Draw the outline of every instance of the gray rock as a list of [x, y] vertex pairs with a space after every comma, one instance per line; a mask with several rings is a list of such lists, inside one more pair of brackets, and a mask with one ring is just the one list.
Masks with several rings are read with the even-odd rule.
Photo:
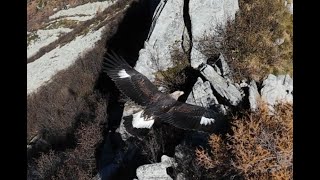
[[204, 107], [210, 107], [210, 105], [218, 104], [218, 102], [216, 98], [213, 94], [209, 81], [203, 82], [203, 81], [199, 76], [197, 80], [197, 81], [194, 85], [192, 90], [189, 95], [186, 101], [186, 103], [187, 103]]
[[222, 72], [221, 72], [219, 67], [217, 66], [219, 65], [214, 64], [214, 66], [212, 66], [217, 73], [218, 75], [222, 76]]
[[261, 92], [261, 97], [270, 107], [271, 110], [273, 106], [279, 103], [284, 102], [293, 103], [293, 81], [289, 75], [280, 75], [276, 76], [272, 74], [269, 74], [265, 80], [263, 82]]
[[174, 159], [165, 155], [164, 154], [161, 158], [161, 162], [159, 163], [149, 164], [143, 165], [137, 168], [136, 173], [137, 176], [139, 180], [153, 180], [157, 179], [166, 180], [172, 180], [172, 178], [167, 174], [166, 169], [167, 168], [175, 165]]
[[242, 80], [240, 84], [235, 86], [239, 86], [241, 88], [248, 87], [249, 86], [246, 82], [245, 80]]
[[288, 3], [286, 6], [288, 10], [291, 15], [293, 14], [293, 3]]
[[222, 56], [224, 55], [220, 53], [219, 60], [221, 64], [221, 73], [222, 71], [221, 75], [224, 77], [230, 78], [229, 75], [230, 77], [230, 72], [231, 72], [230, 68], [226, 61], [224, 56]]
[[140, 107], [136, 105], [131, 102], [127, 102], [125, 105], [123, 112], [122, 118], [120, 124], [120, 125], [116, 130], [120, 135], [123, 141], [126, 141], [128, 139], [133, 136], [133, 135], [129, 133], [126, 129], [124, 125], [124, 121], [123, 117], [129, 116], [138, 111], [142, 109]]
[[216, 91], [220, 95], [230, 102], [230, 104], [234, 105], [234, 106], [238, 104], [242, 99], [242, 94], [238, 88], [232, 83], [225, 79], [221, 76], [214, 70], [212, 66], [208, 65], [203, 65], [205, 66], [200, 69], [201, 74], [208, 80]]
[[[231, 72], [230, 68], [226, 61], [225, 60], [225, 59], [222, 53], [220, 53], [219, 57], [215, 63], [213, 64], [212, 64], [214, 69], [218, 74], [224, 78], [229, 82], [233, 82], [231, 76], [230, 77]], [[211, 65], [210, 63], [209, 65]]]
[[251, 111], [256, 111], [258, 107], [258, 102], [260, 98], [260, 94], [259, 94], [257, 86], [255, 81], [253, 79], [250, 83], [249, 88], [249, 102]]
[[156, 56], [156, 53], [152, 47], [148, 42], [145, 42], [144, 48], [139, 51], [139, 58], [136, 63], [135, 68], [137, 71], [145, 75], [150, 81], [154, 81], [155, 79], [155, 75], [153, 74], [159, 70], [155, 62], [157, 60], [153, 57]]
[[285, 39], [283, 38], [278, 38], [276, 39], [274, 44], [279, 46], [284, 43]]
[[[209, 1], [205, 0], [190, 0], [189, 5], [189, 11], [191, 22], [192, 36], [192, 40], [193, 46], [191, 50], [191, 66], [196, 69], [202, 63], [206, 63], [207, 59], [198, 49], [200, 49], [201, 41], [199, 41], [205, 37], [212, 37], [217, 35], [216, 31], [218, 26], [224, 26], [228, 19], [234, 19], [236, 11], [239, 9], [238, 0], [227, 0], [223, 1], [219, 0], [213, 0]], [[217, 42], [212, 42], [215, 43]]]
[[150, 29], [148, 37], [145, 43], [145, 47], [139, 52], [139, 57], [135, 67], [136, 70], [145, 75], [153, 82], [155, 77], [154, 73], [160, 70], [165, 70], [169, 68], [174, 66], [171, 56], [175, 49], [180, 52], [184, 52], [186, 47], [183, 47], [183, 43], [185, 45], [189, 38], [185, 37], [189, 35], [186, 30], [183, 18], [183, 0], [161, 0], [156, 9], [153, 17], [153, 21]]

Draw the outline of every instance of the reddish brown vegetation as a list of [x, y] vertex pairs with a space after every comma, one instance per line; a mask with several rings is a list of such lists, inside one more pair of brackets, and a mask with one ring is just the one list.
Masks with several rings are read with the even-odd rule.
[[209, 140], [210, 150], [200, 149], [196, 149], [196, 154], [199, 165], [205, 168], [210, 172], [212, 172], [212, 178], [230, 177], [231, 175], [245, 178], [246, 179], [293, 179], [293, 120], [292, 105], [286, 104], [276, 106], [275, 115], [269, 115], [267, 106], [261, 106], [258, 112], [245, 114], [242, 118], [237, 118], [234, 120], [233, 135], [228, 134], [226, 139], [224, 139], [216, 135], [211, 135]]

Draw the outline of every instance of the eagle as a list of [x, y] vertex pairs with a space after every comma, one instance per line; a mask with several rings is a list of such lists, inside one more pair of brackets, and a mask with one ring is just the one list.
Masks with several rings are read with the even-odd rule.
[[207, 108], [178, 101], [179, 97], [185, 93], [182, 91], [176, 91], [171, 94], [166, 94], [158, 90], [158, 88], [145, 76], [133, 68], [120, 56], [113, 52], [107, 54], [103, 66], [103, 71], [112, 79], [119, 91], [141, 107], [141, 110], [133, 114], [132, 115], [132, 124], [133, 128], [151, 128], [156, 121], [168, 123], [180, 129], [213, 133], [219, 131], [226, 123], [223, 113], [217, 108]]

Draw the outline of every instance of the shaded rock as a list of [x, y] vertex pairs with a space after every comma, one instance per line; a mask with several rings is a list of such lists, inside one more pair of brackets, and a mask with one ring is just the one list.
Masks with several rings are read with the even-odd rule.
[[224, 58], [223, 54], [220, 53], [220, 55], [217, 63], [220, 65], [221, 75], [221, 76], [229, 78], [230, 74], [231, 71], [229, 66], [225, 59], [225, 56]]
[[125, 123], [124, 125], [125, 118], [142, 109], [140, 107], [136, 105], [131, 102], [129, 104], [128, 101], [125, 105], [123, 112], [122, 118], [120, 124], [120, 125], [116, 130], [120, 135], [123, 141], [125, 141], [131, 137], [133, 136], [126, 128]]
[[165, 155], [164, 154], [161, 158], [161, 162], [159, 163], [149, 164], [143, 165], [137, 168], [136, 173], [137, 176], [139, 180], [162, 179], [165, 180], [172, 180], [172, 179], [167, 173], [166, 168], [170, 167], [175, 165], [174, 159]]
[[228, 19], [234, 19], [236, 11], [239, 9], [238, 0], [227, 0], [223, 1], [217, 0], [208, 1], [202, 0], [190, 0], [189, 5], [189, 12], [191, 21], [192, 39], [193, 46], [191, 50], [191, 66], [196, 69], [202, 63], [206, 63], [207, 59], [202, 53], [198, 50], [201, 44], [201, 39], [205, 37], [211, 37], [216, 35], [215, 31], [216, 31], [218, 26], [222, 26], [226, 23]]
[[209, 81], [203, 82], [203, 81], [199, 76], [197, 80], [197, 81], [194, 85], [186, 101], [186, 103], [187, 103], [204, 107], [210, 107], [210, 105], [218, 104], [218, 100], [216, 98], [213, 94]]
[[221, 76], [216, 72], [212, 66], [208, 65], [204, 65], [200, 70], [201, 74], [209, 81], [217, 93], [228, 101], [230, 104], [235, 106], [236, 105], [242, 100], [242, 94], [238, 88], [230, 82]]
[[293, 103], [293, 81], [289, 75], [282, 75], [276, 76], [272, 74], [269, 74], [265, 80], [264, 80], [262, 85], [261, 94], [262, 100], [264, 100], [268, 105], [273, 106], [281, 102], [286, 102]]
[[145, 43], [145, 47], [140, 50], [138, 60], [136, 64], [135, 69], [146, 76], [152, 81], [154, 81], [154, 73], [160, 70], [165, 70], [168, 68], [173, 67], [173, 64], [171, 56], [175, 49], [181, 52], [185, 52], [182, 44], [186, 44], [182, 41], [186, 41], [189, 39], [185, 37], [188, 36], [185, 26], [183, 18], [183, 0], [162, 0], [158, 5], [154, 13], [153, 20], [149, 33], [149, 35]]
[[43, 136], [43, 134], [37, 134], [37, 135], [33, 137], [27, 145], [27, 157], [28, 159], [33, 157], [33, 156], [36, 152], [41, 151], [48, 150], [51, 146], [45, 139]]
[[259, 94], [257, 86], [255, 81], [253, 79], [250, 83], [249, 88], [249, 95], [248, 97], [251, 111], [256, 111], [258, 107], [258, 101], [260, 98], [260, 94]]
[[225, 59], [222, 53], [220, 53], [218, 58], [213, 62], [215, 63], [209, 63], [209, 62], [208, 60], [207, 64], [213, 66], [214, 70], [221, 76], [225, 78], [231, 79], [230, 78], [230, 68], [226, 61], [225, 60]]
[[186, 180], [187, 179], [183, 173], [178, 173], [176, 179], [177, 180]]

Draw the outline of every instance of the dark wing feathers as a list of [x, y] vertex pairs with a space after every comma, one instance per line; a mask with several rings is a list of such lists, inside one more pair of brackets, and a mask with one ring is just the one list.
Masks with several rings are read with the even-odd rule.
[[[184, 103], [175, 100], [169, 95], [161, 93], [149, 80], [149, 79], [131, 67], [124, 59], [114, 53], [108, 55], [104, 64], [104, 70], [115, 83], [119, 90], [138, 104], [146, 107], [145, 113], [155, 116], [156, 119], [173, 125], [178, 128], [208, 132], [215, 132], [223, 128], [226, 123], [224, 116], [219, 110], [209, 109], [202, 107]], [[172, 106], [169, 111], [161, 106], [169, 106]], [[211, 120], [214, 119], [214, 122]]]
[[[226, 121], [224, 118], [223, 114], [217, 110], [208, 109], [203, 107], [193, 105], [180, 102], [177, 102], [176, 106], [175, 106], [169, 110], [166, 114], [159, 116], [159, 120], [169, 123], [179, 128], [191, 130], [195, 130], [207, 132], [215, 132], [222, 128], [226, 125]], [[207, 118], [214, 119], [214, 122], [210, 122], [206, 124], [202, 122], [201, 121], [203, 117]]]
[[[120, 91], [138, 104], [145, 106], [155, 103], [160, 99], [167, 95], [160, 92], [158, 90], [149, 80], [149, 79], [131, 67], [124, 59], [114, 53], [110, 54], [106, 57], [106, 61], [104, 64], [104, 70], [112, 80], [113, 80]], [[123, 78], [118, 74], [122, 72]]]

